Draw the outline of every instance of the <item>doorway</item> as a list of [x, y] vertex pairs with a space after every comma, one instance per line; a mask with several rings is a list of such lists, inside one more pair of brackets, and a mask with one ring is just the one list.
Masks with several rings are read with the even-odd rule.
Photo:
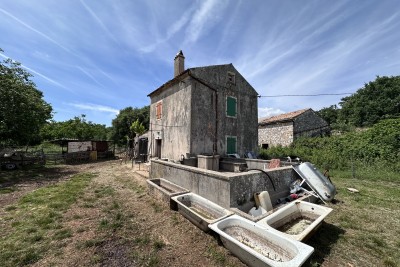
[[155, 142], [155, 157], [159, 157], [157, 158], [161, 159], [161, 150], [162, 140], [160, 139], [156, 139]]

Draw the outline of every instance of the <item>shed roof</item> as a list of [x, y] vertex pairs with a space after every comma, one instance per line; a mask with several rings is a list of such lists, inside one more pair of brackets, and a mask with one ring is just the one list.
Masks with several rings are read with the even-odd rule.
[[258, 122], [260, 125], [264, 125], [272, 123], [289, 121], [294, 119], [307, 111], [312, 110], [311, 108], [306, 108], [308, 109], [304, 109], [291, 112], [282, 114], [275, 116], [264, 118], [260, 118]]

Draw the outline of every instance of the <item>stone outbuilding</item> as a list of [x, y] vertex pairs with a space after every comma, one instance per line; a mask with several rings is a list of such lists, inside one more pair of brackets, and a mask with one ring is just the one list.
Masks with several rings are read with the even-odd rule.
[[267, 118], [260, 118], [258, 122], [258, 140], [259, 146], [266, 148], [279, 145], [286, 146], [290, 145], [294, 140], [302, 136], [306, 136], [311, 137], [329, 135], [330, 133], [330, 129], [329, 124], [310, 108], [308, 108]]
[[184, 54], [180, 51], [175, 57], [174, 68], [174, 78], [159, 87], [148, 95], [151, 99], [150, 112], [150, 131], [149, 142], [151, 157], [166, 158], [173, 160], [179, 160], [183, 157], [199, 155], [215, 155], [238, 154], [242, 156], [245, 152], [253, 151], [257, 148], [258, 132], [258, 112], [257, 107], [258, 95], [256, 91], [236, 69], [232, 64], [208, 66], [184, 69]]

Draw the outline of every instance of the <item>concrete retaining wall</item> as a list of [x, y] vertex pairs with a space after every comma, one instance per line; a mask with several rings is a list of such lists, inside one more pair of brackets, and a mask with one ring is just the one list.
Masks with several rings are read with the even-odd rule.
[[291, 167], [283, 167], [266, 171], [272, 180], [276, 190], [274, 190], [270, 180], [265, 173], [257, 170], [237, 173], [225, 172], [219, 172], [192, 167], [165, 161], [157, 160], [151, 160], [150, 178], [162, 178], [166, 179], [216, 203], [225, 208], [235, 207], [241, 209], [242, 206], [251, 205], [254, 201], [254, 193], [267, 190], [270, 194], [273, 205], [278, 198], [287, 196], [289, 192], [289, 186], [292, 181], [298, 177]]

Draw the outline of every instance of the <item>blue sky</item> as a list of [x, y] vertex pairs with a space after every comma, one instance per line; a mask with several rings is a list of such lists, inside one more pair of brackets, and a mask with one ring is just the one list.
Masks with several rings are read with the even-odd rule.
[[[34, 75], [33, 79], [55, 111], [54, 119], [60, 122], [86, 113], [88, 120], [109, 126], [119, 110], [129, 106], [142, 107], [149, 104], [148, 94], [173, 77], [173, 58], [181, 48], [186, 58], [185, 68], [232, 63], [252, 85], [260, 95], [353, 93], [377, 76], [400, 75], [400, 2], [396, 0], [300, 1], [296, 0], [265, 0], [239, 1], [207, 0], [201, 1], [147, 0], [2, 0], [0, 7], [0, 46], [4, 51], [0, 56], [4, 58], [9, 57], [22, 63], [26, 69]], [[259, 117], [263, 117], [310, 107], [316, 110], [338, 103], [343, 96], [322, 96], [318, 97], [295, 97], [259, 98]]]

